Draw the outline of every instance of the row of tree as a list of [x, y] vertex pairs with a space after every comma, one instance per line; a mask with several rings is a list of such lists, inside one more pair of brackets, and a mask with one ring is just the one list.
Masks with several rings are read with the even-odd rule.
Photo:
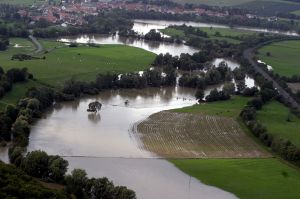
[[25, 153], [21, 147], [10, 148], [9, 155], [10, 161], [29, 175], [43, 180], [49, 182], [53, 182], [65, 185], [65, 191], [69, 194], [74, 194], [77, 198], [81, 198], [85, 199], [89, 198], [102, 199], [135, 199], [136, 197], [134, 191], [130, 190], [123, 186], [116, 186], [110, 181], [106, 178], [88, 178], [86, 172], [80, 169], [75, 169], [68, 175], [66, 175], [67, 170], [68, 166], [68, 162], [59, 156], [55, 156], [49, 155], [43, 151], [34, 151], [27, 153], [25, 157], [21, 154]]
[[272, 82], [265, 82], [261, 87], [261, 89], [259, 93], [256, 97], [249, 101], [247, 106], [241, 111], [240, 115], [242, 119], [254, 135], [260, 139], [266, 146], [271, 148], [274, 152], [278, 154], [283, 158], [299, 166], [300, 166], [300, 148], [296, 146], [290, 141], [282, 138], [278, 136], [275, 136], [268, 132], [268, 129], [256, 119], [256, 112], [261, 109], [263, 105], [274, 99], [280, 100], [280, 97], [277, 92], [274, 88]]

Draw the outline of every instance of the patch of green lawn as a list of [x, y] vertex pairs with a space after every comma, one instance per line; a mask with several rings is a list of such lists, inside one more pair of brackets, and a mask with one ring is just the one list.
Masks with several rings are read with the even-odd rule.
[[[269, 45], [267, 45], [259, 49], [259, 59], [272, 66], [274, 71], [280, 75], [285, 76], [300, 75], [300, 40], [292, 40], [288, 41], [276, 42]], [[268, 56], [266, 55], [268, 51], [272, 55]]]
[[295, 11], [291, 12], [296, 15], [299, 15], [300, 17], [300, 10]]
[[267, 159], [192, 159], [188, 160], [184, 159], [178, 160], [170, 160], [177, 167], [188, 174], [198, 179], [206, 184], [214, 186], [230, 192], [243, 199], [297, 199], [300, 195], [300, 174], [299, 169], [296, 169], [285, 164], [274, 158]]
[[[133, 47], [122, 45], [102, 45], [97, 48], [95, 47], [90, 47], [83, 45], [73, 48], [62, 45], [46, 54], [39, 55], [40, 57], [45, 56], [45, 60], [41, 59], [37, 60], [17, 61], [18, 60], [12, 61], [11, 56], [17, 53], [29, 53], [34, 51], [34, 47], [16, 48], [15, 49], [12, 44], [8, 50], [0, 53], [0, 57], [1, 63], [4, 69], [7, 70], [11, 68], [20, 68], [27, 67], [29, 72], [33, 74], [35, 78], [41, 82], [55, 86], [60, 86], [67, 80], [73, 78], [88, 81], [94, 80], [97, 74], [101, 73], [112, 72], [118, 73], [131, 72], [147, 69], [154, 60], [155, 54], [149, 52], [145, 50]], [[45, 41], [41, 40], [46, 49], [50, 49], [58, 45], [58, 42]], [[25, 40], [12, 40], [11, 43], [23, 43], [27, 45], [29, 41]]]
[[[232, 38], [234, 37], [238, 37], [247, 36], [252, 34], [256, 34], [255, 32], [251, 31], [242, 30], [226, 28], [214, 28], [204, 27], [199, 29], [207, 33], [208, 35], [210, 37], [205, 39], [220, 40], [226, 40], [227, 42], [237, 44], [241, 42], [238, 38]], [[177, 37], [181, 39], [186, 40], [188, 39], [184, 32], [184, 31], [181, 30], [176, 28], [167, 28], [165, 29], [161, 29], [160, 31], [165, 34], [170, 36]], [[218, 31], [219, 35], [215, 35]]]
[[186, 113], [202, 113], [208, 115], [215, 115], [229, 117], [238, 117], [242, 109], [247, 103], [250, 99], [251, 98], [239, 96], [233, 96], [232, 99], [224, 101], [220, 101], [207, 103], [203, 103], [195, 105], [188, 107], [178, 109], [174, 109], [174, 111]]
[[[79, 47], [71, 48], [62, 43], [49, 40], [38, 40], [49, 53], [34, 55], [35, 49], [34, 45], [29, 40], [20, 38], [11, 38], [9, 49], [0, 53], [1, 66], [6, 70], [13, 68], [22, 68], [26, 67], [30, 73], [32, 73], [34, 77], [38, 81], [29, 81], [25, 83], [14, 84], [13, 90], [0, 99], [0, 109], [3, 109], [8, 104], [15, 104], [19, 99], [23, 97], [28, 88], [42, 84], [46, 84], [55, 87], [59, 87], [67, 80], [74, 78], [86, 81], [94, 81], [97, 74], [110, 72], [121, 73], [138, 71], [148, 69], [156, 56], [154, 54], [142, 49], [123, 45], [101, 45], [98, 47], [89, 47], [85, 45], [80, 45]], [[39, 57], [46, 56], [46, 59], [32, 60], [23, 61], [11, 60], [12, 55], [19, 53], [30, 54]]]
[[1, 98], [0, 99], [0, 110], [3, 110], [8, 104], [15, 105], [18, 101], [18, 100], [25, 96], [25, 94], [29, 88], [37, 86], [41, 86], [40, 85], [38, 82], [30, 80], [29, 80], [26, 82], [13, 84], [13, 87], [11, 91], [7, 93]]
[[[257, 114], [257, 120], [263, 124], [267, 129], [270, 134], [290, 140], [291, 142], [299, 147], [300, 147], [300, 119], [291, 113], [290, 112], [289, 108], [288, 108], [282, 104], [276, 101], [273, 101], [263, 106], [262, 110], [258, 111]], [[289, 118], [290, 122], [288, 120]]]
[[45, 0], [0, 0], [0, 3], [11, 4], [17, 5], [21, 5], [30, 6], [34, 4], [40, 4], [45, 2]]

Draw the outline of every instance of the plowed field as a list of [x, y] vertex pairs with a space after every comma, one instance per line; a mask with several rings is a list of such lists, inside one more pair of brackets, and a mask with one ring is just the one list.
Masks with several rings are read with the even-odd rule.
[[167, 158], [242, 158], [265, 157], [270, 157], [270, 154], [263, 149], [243, 131], [236, 120], [232, 118], [221, 117], [217, 116], [209, 116], [201, 114], [179, 113], [167, 111], [163, 111], [152, 115], [147, 119], [134, 125], [133, 132], [140, 141], [141, 146], [145, 149]]

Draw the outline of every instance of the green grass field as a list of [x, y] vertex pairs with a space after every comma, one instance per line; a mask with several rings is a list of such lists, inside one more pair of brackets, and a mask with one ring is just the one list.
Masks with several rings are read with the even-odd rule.
[[254, 1], [252, 0], [174, 0], [175, 2], [180, 3], [186, 3], [201, 4], [215, 6], [233, 6], [238, 5], [244, 3]]
[[20, 68], [27, 67], [29, 72], [33, 74], [34, 78], [38, 81], [31, 81], [21, 84], [17, 84], [13, 86], [13, 90], [0, 99], [0, 109], [4, 107], [8, 104], [13, 104], [23, 97], [27, 89], [35, 85], [45, 84], [57, 87], [61, 86], [66, 80], [73, 78], [86, 81], [93, 81], [98, 73], [112, 72], [121, 73], [139, 71], [149, 68], [155, 56], [154, 54], [138, 48], [121, 45], [102, 45], [98, 48], [94, 47], [90, 47], [83, 45], [75, 48], [71, 48], [62, 43], [48, 40], [40, 40], [40, 42], [49, 53], [38, 55], [34, 55], [41, 57], [46, 55], [46, 59], [21, 61], [11, 61], [11, 55], [19, 53], [34, 54], [35, 49], [32, 43], [26, 39], [14, 38], [10, 40], [10, 46], [8, 50], [0, 52], [1, 66], [6, 70], [13, 68]]
[[231, 100], [214, 102], [196, 105], [179, 109], [174, 109], [174, 111], [186, 113], [202, 113], [208, 115], [215, 115], [229, 117], [238, 117], [242, 109], [247, 103], [250, 99], [250, 98], [238, 96], [234, 96]]
[[206, 184], [218, 187], [222, 189], [230, 192], [243, 199], [297, 199], [300, 195], [300, 174], [299, 169], [296, 169], [285, 164], [274, 158], [270, 158], [266, 159], [208, 159], [178, 160], [169, 160], [173, 163], [180, 169], [190, 175], [195, 177]]
[[300, 16], [300, 10], [299, 10], [292, 12], [292, 13]]
[[[208, 34], [209, 38], [209, 39], [216, 40], [226, 40], [227, 42], [237, 44], [241, 42], [240, 40], [233, 38], [230, 37], [238, 37], [247, 36], [253, 34], [255, 34], [255, 32], [243, 30], [234, 29], [224, 28], [216, 28], [202, 27], [204, 28], [200, 28], [200, 29]], [[160, 31], [165, 34], [170, 36], [177, 37], [178, 37], [185, 40], [187, 39], [183, 31], [175, 28], [167, 28], [165, 29], [161, 29]], [[215, 36], [216, 32], [220, 32], [220, 36]]]
[[[269, 45], [265, 46], [258, 50], [259, 54], [259, 59], [260, 59], [273, 67], [274, 72], [275, 72], [283, 76], [285, 76], [300, 75], [300, 40], [293, 40], [289, 41], [285, 41], [273, 43]], [[265, 53], [270, 52], [271, 56], [268, 57]]]
[[[6, 51], [0, 53], [1, 64], [5, 70], [16, 67], [17, 68], [27, 67], [30, 73], [41, 82], [54, 86], [58, 86], [68, 79], [75, 78], [82, 80], [90, 81], [94, 80], [95, 76], [100, 73], [113, 72], [120, 73], [136, 71], [147, 69], [152, 62], [155, 56], [154, 54], [141, 49], [122, 45], [102, 45], [98, 48], [94, 47], [83, 46], [72, 48], [62, 45], [62, 46], [57, 42], [41, 41], [42, 45], [45, 45], [45, 48], [50, 50], [51, 52], [40, 56], [46, 56], [46, 60], [40, 59], [41, 60], [14, 61], [10, 60], [11, 56], [16, 53], [29, 53], [33, 51], [32, 45], [29, 41], [17, 39], [18, 40], [12, 40], [12, 46]], [[16, 43], [29, 47], [19, 48], [11, 47]], [[51, 51], [55, 46], [59, 46], [57, 48]]]
[[[263, 109], [260, 111], [258, 111], [257, 118], [257, 120], [261, 122], [267, 128], [268, 132], [274, 135], [275, 136], [281, 137], [289, 140], [293, 143], [299, 147], [300, 147], [300, 119], [291, 113], [290, 112], [289, 108], [286, 107], [282, 104], [276, 101], [273, 101], [263, 106]], [[289, 117], [291, 121], [286, 121]]]
[[0, 3], [10, 4], [21, 5], [29, 6], [35, 4], [40, 4], [44, 2], [46, 2], [46, 0], [0, 0]]

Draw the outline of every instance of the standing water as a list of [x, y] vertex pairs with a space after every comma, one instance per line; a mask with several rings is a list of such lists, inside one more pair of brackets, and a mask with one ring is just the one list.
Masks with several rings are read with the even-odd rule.
[[[128, 90], [106, 91], [96, 96], [81, 99], [77, 101], [58, 104], [32, 127], [28, 149], [29, 151], [41, 149], [50, 154], [59, 154], [69, 161], [70, 169], [77, 168], [81, 168], [85, 169], [90, 177], [101, 177], [105, 176], [112, 180], [116, 185], [124, 185], [136, 192], [138, 198], [145, 199], [162, 198], [167, 199], [200, 198], [219, 199], [236, 198], [234, 195], [214, 187], [203, 184], [197, 180], [187, 175], [166, 160], [162, 159], [151, 153], [142, 149], [140, 144], [130, 131], [133, 124], [149, 116], [154, 113], [164, 110], [189, 106], [195, 104], [194, 94], [195, 90], [184, 88], [173, 87], [171, 88], [151, 88], [140, 90]], [[102, 109], [99, 113], [88, 113], [86, 110], [89, 103], [96, 100], [103, 104]], [[123, 102], [130, 101], [127, 105]]]

